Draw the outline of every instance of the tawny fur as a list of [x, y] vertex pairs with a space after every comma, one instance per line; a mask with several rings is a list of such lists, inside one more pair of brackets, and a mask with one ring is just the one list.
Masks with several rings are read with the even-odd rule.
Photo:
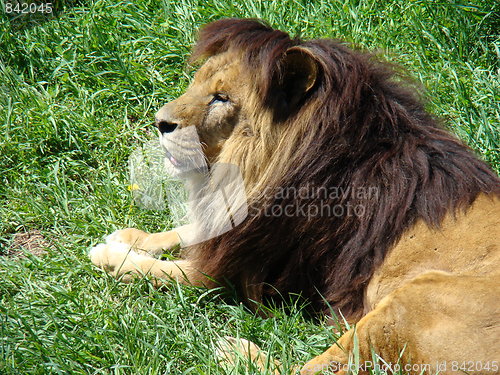
[[[392, 78], [394, 71], [367, 54], [353, 51], [338, 42], [323, 40], [303, 42], [254, 20], [227, 20], [215, 22], [202, 29], [192, 60], [206, 59], [185, 94], [162, 108], [156, 115], [161, 132], [163, 124], [178, 130], [195, 125], [208, 163], [232, 163], [241, 169], [251, 214], [244, 222], [223, 235], [185, 249], [184, 260], [169, 262], [151, 258], [181, 241], [175, 231], [152, 235], [131, 228], [116, 232], [91, 252], [92, 262], [128, 282], [134, 274], [152, 275], [158, 285], [171, 278], [197, 285], [214, 286], [214, 280], [233, 283], [247, 298], [261, 302], [276, 297], [275, 292], [303, 294], [315, 312], [328, 311], [324, 301], [355, 323], [362, 361], [371, 361], [371, 347], [389, 363], [401, 362], [428, 365], [426, 372], [458, 373], [454, 364], [470, 361], [486, 364], [499, 359], [500, 315], [497, 302], [500, 298], [499, 268], [500, 184], [497, 176], [463, 144], [439, 126], [410, 88]], [[269, 207], [298, 203], [313, 207], [323, 201], [275, 195], [282, 188], [300, 189], [307, 186], [350, 190], [375, 188], [376, 194], [365, 200], [355, 196], [323, 197], [329, 205], [363, 204], [367, 211], [360, 217], [341, 215], [330, 217], [276, 217], [264, 214]], [[353, 349], [353, 331], [348, 331], [332, 348], [302, 367], [302, 375], [343, 368], [337, 364], [346, 364]], [[210, 188], [219, 188], [215, 177]], [[175, 129], [161, 139], [175, 136]]]

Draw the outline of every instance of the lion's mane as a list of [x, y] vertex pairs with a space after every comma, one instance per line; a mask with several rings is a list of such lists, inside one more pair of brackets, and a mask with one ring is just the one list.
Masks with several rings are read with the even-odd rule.
[[[253, 80], [259, 100], [254, 110], [270, 114], [270, 126], [261, 128], [261, 145], [248, 144], [239, 139], [228, 139], [220, 157], [240, 165], [247, 185], [250, 214], [239, 226], [220, 236], [188, 249], [200, 269], [217, 280], [234, 284], [251, 300], [263, 301], [278, 294], [297, 293], [308, 299], [315, 311], [325, 311], [329, 306], [354, 319], [362, 314], [364, 290], [375, 270], [382, 262], [388, 251], [417, 220], [422, 220], [430, 226], [438, 227], [445, 216], [468, 208], [480, 193], [500, 194], [499, 178], [461, 142], [438, 125], [436, 120], [426, 111], [414, 88], [395, 77], [394, 69], [365, 53], [352, 50], [339, 42], [328, 40], [303, 41], [271, 28], [259, 21], [227, 19], [209, 24], [202, 29], [192, 55], [193, 61], [231, 50], [238, 51]], [[312, 53], [318, 66], [318, 78], [312, 91], [294, 108], [283, 105], [282, 95], [288, 84], [283, 58], [288, 48], [300, 46]], [[272, 215], [265, 209], [290, 205], [364, 205], [364, 215], [338, 215], [310, 217]], [[270, 191], [336, 187], [339, 191], [377, 191], [367, 200], [351, 194], [315, 198], [274, 194]], [[265, 149], [266, 138], [274, 149]]]

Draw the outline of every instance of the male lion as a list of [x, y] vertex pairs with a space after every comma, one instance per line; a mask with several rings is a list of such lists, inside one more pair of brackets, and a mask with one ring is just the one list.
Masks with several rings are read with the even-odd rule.
[[[211, 175], [215, 164], [235, 165], [241, 170], [250, 214], [230, 231], [186, 248], [183, 260], [165, 261], [154, 258], [183, 240], [176, 231], [150, 234], [134, 229], [119, 230], [91, 251], [92, 262], [122, 280], [149, 273], [158, 285], [172, 278], [184, 283], [213, 287], [217, 282], [234, 284], [247, 299], [265, 302], [279, 294], [296, 293], [308, 298], [314, 311], [328, 311], [327, 304], [356, 325], [323, 354], [303, 366], [301, 374], [321, 373], [327, 369], [342, 372], [358, 339], [361, 362], [372, 360], [372, 349], [389, 363], [423, 364], [428, 372], [457, 373], [467, 368], [484, 373], [498, 373], [500, 330], [500, 271], [499, 267], [500, 183], [498, 177], [463, 144], [438, 125], [412, 91], [386, 65], [332, 40], [301, 41], [255, 20], [224, 19], [203, 27], [191, 59], [205, 60], [185, 94], [161, 108], [156, 116], [162, 147], [175, 165], [184, 146], [178, 135], [185, 129], [196, 129]], [[212, 176], [207, 189], [219, 189], [217, 179]]]

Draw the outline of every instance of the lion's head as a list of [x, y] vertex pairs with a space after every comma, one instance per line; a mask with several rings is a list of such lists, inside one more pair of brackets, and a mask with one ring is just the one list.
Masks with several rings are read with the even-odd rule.
[[240, 62], [239, 56], [234, 52], [225, 52], [210, 59], [195, 74], [193, 82], [184, 94], [175, 100], [163, 106], [156, 115], [156, 123], [162, 136], [161, 140], [166, 150], [176, 144], [169, 144], [169, 139], [174, 141], [178, 138], [177, 134], [189, 127], [195, 127], [205, 155], [212, 162], [216, 159], [222, 148], [225, 141], [243, 128], [247, 131], [249, 127], [248, 116], [249, 110], [246, 105], [250, 91], [249, 76]]
[[199, 268], [216, 279], [229, 281], [241, 287], [245, 294], [256, 301], [277, 293], [299, 293], [311, 300], [316, 308], [323, 309], [325, 300], [348, 316], [360, 313], [364, 290], [368, 281], [388, 250], [409, 226], [420, 219], [437, 226], [448, 212], [468, 207], [480, 192], [499, 191], [496, 176], [459, 141], [437, 126], [412, 89], [394, 79], [394, 71], [371, 56], [348, 48], [344, 44], [328, 40], [302, 41], [254, 20], [227, 19], [212, 23], [202, 28], [191, 59], [204, 62], [185, 94], [161, 108], [156, 117], [163, 145], [174, 164], [192, 156], [194, 146], [182, 135], [185, 129], [195, 129], [201, 145], [199, 153], [211, 163], [230, 163], [241, 168], [251, 214], [231, 231], [189, 249]]
[[[192, 53], [192, 60], [207, 59], [195, 74], [193, 82], [182, 96], [164, 105], [156, 114], [156, 122], [161, 135], [161, 143], [174, 163], [181, 163], [193, 149], [198, 141], [204, 154], [209, 163], [219, 162], [236, 164], [241, 168], [249, 189], [265, 174], [266, 167], [271, 166], [271, 178], [275, 180], [280, 160], [287, 163], [286, 158], [294, 152], [298, 135], [303, 130], [284, 125], [287, 116], [303, 114], [309, 93], [315, 84], [318, 73], [317, 63], [307, 48], [291, 45], [281, 57], [275, 56], [276, 62], [266, 70], [266, 64], [272, 64], [272, 60], [262, 59], [257, 56], [251, 57], [253, 53], [268, 53], [267, 48], [261, 51], [258, 44], [242, 49], [238, 42], [229, 38], [224, 42], [224, 34], [217, 28], [226, 26], [234, 32], [248, 32], [250, 36], [268, 32], [267, 26], [252, 20], [225, 20], [201, 30], [199, 42]], [[289, 42], [288, 34], [276, 31], [274, 36], [277, 42], [284, 44]], [[199, 139], [193, 140], [186, 139], [182, 133], [196, 134]], [[285, 153], [283, 159], [272, 157], [278, 150]], [[196, 133], [189, 131], [189, 127], [196, 127]], [[213, 33], [222, 39], [215, 42]]]

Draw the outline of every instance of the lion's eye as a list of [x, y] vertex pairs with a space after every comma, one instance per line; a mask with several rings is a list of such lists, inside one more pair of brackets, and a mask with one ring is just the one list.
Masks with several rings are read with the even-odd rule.
[[209, 101], [209, 105], [211, 105], [219, 102], [220, 103], [224, 103], [229, 101], [229, 99], [228, 95], [219, 93], [215, 93], [217, 94], [214, 94], [210, 102]]

